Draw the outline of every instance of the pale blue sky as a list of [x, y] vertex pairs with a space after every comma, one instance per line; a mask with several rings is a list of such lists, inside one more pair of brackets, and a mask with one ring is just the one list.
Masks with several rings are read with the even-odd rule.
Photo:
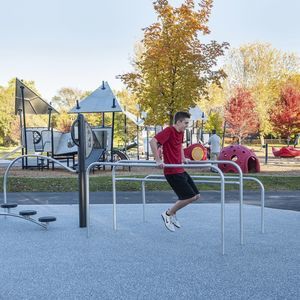
[[[37, 0], [0, 0], [0, 85], [6, 85], [11, 78], [16, 77], [26, 80], [34, 80], [37, 87], [45, 99], [50, 100], [61, 87], [71, 87], [83, 90], [94, 90], [99, 86], [102, 80], [108, 81], [111, 87], [115, 89], [123, 88], [119, 80], [115, 79], [116, 75], [131, 71], [130, 58], [133, 54], [134, 43], [142, 38], [142, 29], [154, 22], [156, 18], [152, 6], [152, 0], [53, 0], [49, 1]], [[212, 39], [229, 42], [233, 48], [242, 44], [259, 41], [271, 43], [274, 47], [289, 52], [300, 54], [300, 21], [299, 17], [300, 7], [300, 0], [215, 0], [210, 23], [211, 35], [204, 37], [206, 41]], [[178, 0], [168, 1], [177, 6], [184, 1]]]

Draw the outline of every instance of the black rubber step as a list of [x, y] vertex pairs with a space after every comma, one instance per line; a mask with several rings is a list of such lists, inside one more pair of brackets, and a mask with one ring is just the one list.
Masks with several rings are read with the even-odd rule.
[[1, 208], [14, 208], [18, 206], [18, 204], [16, 203], [3, 203], [2, 205], [1, 203]]
[[56, 221], [56, 217], [52, 216], [46, 216], [42, 217], [38, 218], [38, 219], [41, 223], [45, 223], [52, 222]]
[[37, 211], [33, 210], [22, 210], [24, 211], [20, 211], [19, 214], [19, 215], [23, 216], [27, 216], [36, 215], [37, 213]]

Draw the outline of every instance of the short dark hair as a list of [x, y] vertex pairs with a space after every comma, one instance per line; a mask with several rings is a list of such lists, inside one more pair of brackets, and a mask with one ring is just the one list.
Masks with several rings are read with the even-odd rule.
[[213, 129], [212, 132], [212, 134], [216, 134], [216, 129]]
[[174, 117], [174, 124], [178, 123], [177, 122], [177, 121], [181, 121], [185, 119], [186, 118], [190, 118], [191, 116], [191, 114], [187, 112], [180, 111], [176, 113]]

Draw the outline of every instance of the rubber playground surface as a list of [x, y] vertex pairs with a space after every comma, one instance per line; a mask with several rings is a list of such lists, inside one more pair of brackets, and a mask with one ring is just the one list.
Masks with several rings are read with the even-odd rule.
[[14, 210], [33, 209], [38, 210], [38, 216], [53, 215], [57, 217], [57, 221], [51, 224], [48, 232], [32, 223], [16, 218], [0, 218], [1, 267], [0, 278], [1, 282], [0, 299], [188, 299], [299, 299], [300, 295], [300, 233], [300, 214], [296, 211], [265, 208], [265, 234], [260, 233], [260, 208], [256, 206], [244, 205], [244, 245], [240, 245], [239, 236], [239, 208], [237, 204], [227, 203], [225, 207], [225, 256], [221, 251], [220, 214], [220, 204], [193, 204], [177, 213], [183, 227], [174, 233], [167, 231], [159, 215], [170, 205], [163, 203], [147, 204], [146, 222], [142, 222], [142, 206], [138, 204], [118, 204], [118, 231], [112, 231], [112, 204], [91, 204], [91, 225], [89, 239], [85, 228], [79, 228], [78, 205], [21, 205]]

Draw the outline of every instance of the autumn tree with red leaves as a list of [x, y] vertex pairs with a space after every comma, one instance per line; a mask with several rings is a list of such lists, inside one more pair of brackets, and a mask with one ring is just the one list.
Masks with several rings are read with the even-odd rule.
[[291, 85], [287, 85], [287, 86], [283, 88], [282, 92], [280, 97], [273, 108], [271, 109], [270, 114], [270, 120], [273, 127], [274, 132], [278, 133], [282, 137], [288, 139], [300, 132], [300, 91], [295, 88], [295, 87]]
[[235, 93], [233, 97], [229, 101], [226, 107], [225, 115], [225, 119], [227, 126], [227, 131], [238, 138], [240, 144], [246, 136], [250, 134], [257, 133], [259, 126], [258, 116], [255, 110], [255, 102], [250, 92], [246, 90], [241, 88], [237, 88]]

